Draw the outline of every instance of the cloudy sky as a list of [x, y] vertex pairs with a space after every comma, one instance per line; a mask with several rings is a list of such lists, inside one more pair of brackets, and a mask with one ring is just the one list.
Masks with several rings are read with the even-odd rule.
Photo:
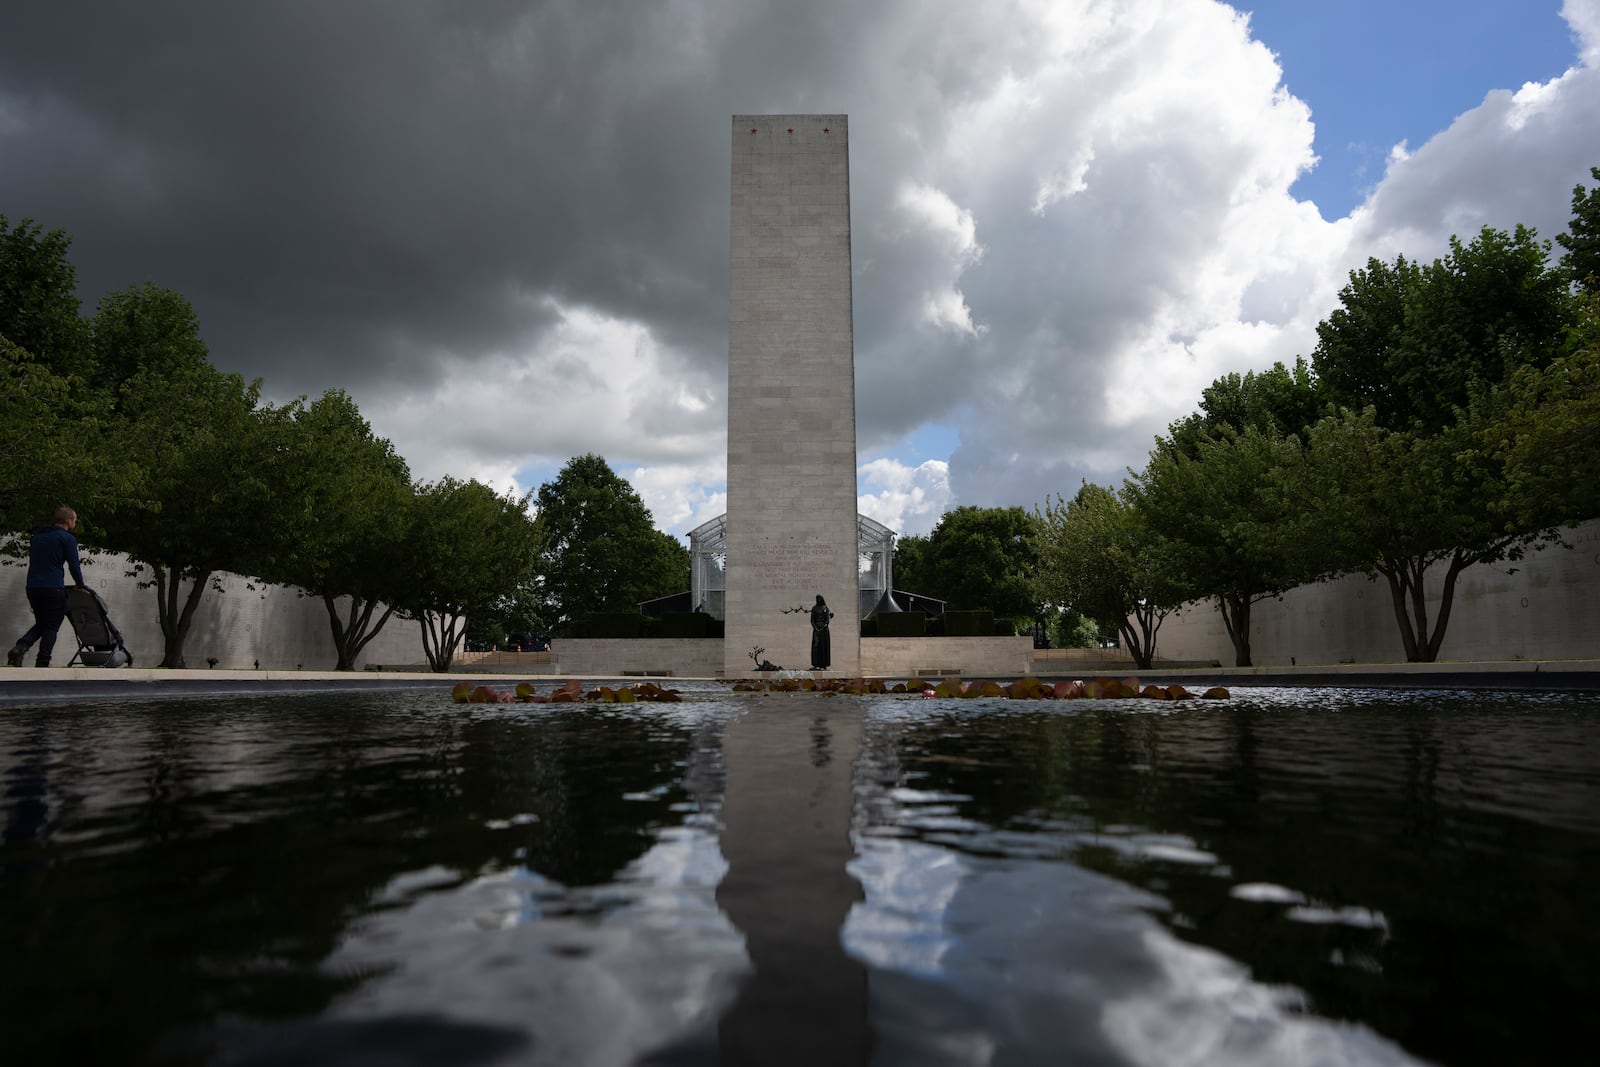
[[638, 488], [662, 529], [679, 534], [724, 509], [730, 115], [838, 111], [850, 115], [861, 510], [905, 533], [925, 533], [955, 504], [1032, 506], [1087, 479], [1114, 485], [1214, 378], [1306, 355], [1348, 272], [1371, 255], [1435, 258], [1452, 235], [1526, 222], [1548, 239], [1565, 230], [1572, 188], [1600, 158], [1600, 0], [1241, 0], [882, 0], [369, 0], [75, 5], [17, 0], [0, 7], [0, 213], [69, 231], [86, 310], [107, 292], [149, 279], [180, 290], [196, 305], [214, 364], [261, 379], [277, 401], [342, 386], [423, 479], [447, 474], [534, 489], [574, 454], [598, 452]]

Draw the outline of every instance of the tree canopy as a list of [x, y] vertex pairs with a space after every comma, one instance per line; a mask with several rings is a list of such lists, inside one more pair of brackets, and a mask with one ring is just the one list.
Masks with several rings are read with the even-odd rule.
[[107, 443], [109, 409], [105, 399], [86, 392], [75, 379], [60, 376], [21, 347], [0, 336], [0, 536], [26, 530], [43, 521], [62, 503], [71, 503], [81, 514], [84, 534], [98, 528], [97, 514], [104, 503], [136, 497], [145, 473], [132, 459]]
[[1039, 574], [1038, 597], [1045, 603], [1063, 605], [1118, 633], [1124, 647], [1142, 670], [1152, 668], [1157, 636], [1162, 620], [1191, 595], [1178, 568], [1173, 544], [1150, 528], [1141, 512], [1107, 488], [1086, 482], [1070, 501], [1058, 498], [1048, 502], [1038, 518]]
[[83, 372], [87, 367], [89, 328], [80, 313], [80, 304], [76, 294], [76, 272], [67, 255], [72, 240], [63, 230], [44, 231], [30, 219], [23, 219], [14, 226], [0, 213], [0, 336], [30, 353], [39, 363], [61, 377]]
[[71, 238], [60, 230], [45, 232], [28, 218], [13, 225], [0, 214], [0, 531], [10, 535], [41, 522], [68, 498], [83, 519], [82, 535], [92, 534], [102, 502], [125, 499], [136, 489], [143, 472], [106, 443], [109, 413], [107, 398], [90, 393], [80, 375], [90, 368], [89, 325], [80, 315], [75, 270], [67, 256]]
[[435, 671], [449, 670], [456, 647], [465, 635], [464, 624], [472, 615], [491, 612], [495, 603], [528, 579], [536, 563], [538, 548], [536, 524], [528, 512], [529, 496], [501, 495], [482, 483], [446, 477], [416, 489], [406, 547], [411, 564], [405, 570], [406, 588], [398, 600], [407, 613], [418, 621], [428, 662]]
[[1565, 354], [1543, 368], [1525, 366], [1517, 370], [1498, 399], [1504, 412], [1477, 425], [1478, 462], [1501, 463], [1504, 485], [1497, 512], [1508, 529], [1529, 529], [1558, 524], [1572, 525], [1600, 515], [1600, 289], [1582, 295]]
[[1341, 305], [1316, 327], [1319, 339], [1312, 365], [1327, 401], [1356, 411], [1373, 406], [1380, 424], [1396, 430], [1418, 425], [1425, 431], [1438, 431], [1454, 422], [1455, 411], [1468, 405], [1474, 383], [1498, 383], [1520, 364], [1543, 366], [1556, 356], [1571, 307], [1564, 274], [1548, 266], [1549, 243], [1537, 241], [1534, 231], [1519, 225], [1512, 234], [1486, 227], [1469, 244], [1452, 237], [1448, 255], [1426, 266], [1398, 257], [1392, 265], [1370, 258], [1365, 269], [1354, 271], [1339, 295]]
[[537, 518], [541, 535], [540, 567], [545, 614], [559, 632], [570, 633], [575, 623], [589, 613], [632, 610], [648, 599], [684, 591], [689, 585], [689, 551], [674, 538], [655, 529], [652, 517], [635, 490], [598, 455], [586, 454], [569, 460], [554, 480], [541, 486], [537, 494]]
[[1311, 519], [1297, 493], [1302, 450], [1298, 437], [1250, 426], [1239, 432], [1224, 426], [1216, 436], [1202, 436], [1192, 456], [1167, 440], [1159, 441], [1145, 470], [1129, 484], [1130, 499], [1150, 529], [1168, 541], [1174, 568], [1194, 595], [1215, 597], [1234, 648], [1237, 666], [1251, 666], [1250, 622], [1252, 605], [1309, 579], [1314, 568], [1306, 553], [1306, 532]]
[[99, 303], [91, 323], [93, 359], [88, 376], [95, 387], [113, 392], [139, 374], [157, 377], [173, 377], [209, 365], [209, 353], [201, 337], [198, 317], [190, 302], [177, 291], [149, 282], [105, 295]]
[[1262, 372], [1231, 373], [1220, 377], [1202, 391], [1199, 411], [1173, 424], [1169, 429], [1169, 437], [1175, 447], [1192, 455], [1197, 452], [1202, 436], [1215, 436], [1224, 426], [1238, 433], [1250, 427], [1279, 434], [1300, 434], [1319, 417], [1324, 401], [1307, 361], [1302, 356], [1291, 370], [1281, 362]]
[[157, 616], [164, 643], [162, 667], [185, 666], [185, 643], [199, 603], [220, 570], [243, 570], [244, 561], [253, 558], [270, 498], [259, 473], [262, 436], [258, 414], [259, 382], [247, 385], [238, 375], [224, 374], [203, 363], [182, 368], [140, 370], [122, 385], [115, 443], [121, 454], [134, 460], [146, 474], [140, 498], [109, 504], [100, 520], [106, 543], [129, 555], [156, 590]]
[[1582, 184], [1575, 186], [1572, 196], [1572, 216], [1567, 232], [1557, 236], [1556, 241], [1564, 250], [1560, 266], [1576, 284], [1589, 294], [1600, 294], [1600, 167], [1591, 167], [1590, 172], [1597, 185], [1587, 191]]
[[945, 513], [925, 540], [912, 537], [899, 540], [894, 568], [896, 587], [944, 600], [951, 610], [990, 609], [999, 617], [1029, 621], [1039, 615], [1035, 583], [1036, 556], [1034, 517], [1021, 507], [990, 508], [963, 505]]
[[[1467, 413], [1447, 430], [1434, 434], [1417, 434], [1385, 429], [1370, 409], [1358, 415], [1347, 411], [1319, 422], [1312, 432], [1305, 489], [1321, 515], [1327, 516], [1328, 554], [1343, 569], [1385, 578], [1407, 661], [1431, 662], [1438, 657], [1445, 637], [1460, 573], [1470, 565], [1520, 559], [1529, 547], [1553, 540], [1553, 533], [1543, 526], [1508, 525], [1496, 515], [1505, 496], [1503, 465], [1495, 455], [1474, 450], [1487, 425], [1474, 413]], [[1438, 613], [1430, 618], [1427, 585], [1432, 574], [1438, 583]]]
[[413, 565], [405, 550], [412, 493], [408, 467], [388, 440], [377, 437], [346, 392], [331, 389], [309, 404], [297, 403], [276, 425], [276, 438], [263, 460], [263, 476], [271, 480], [274, 518], [259, 566], [261, 578], [300, 587], [323, 600], [337, 654], [337, 670], [353, 670], [356, 657], [391, 617], [404, 587], [404, 569]]

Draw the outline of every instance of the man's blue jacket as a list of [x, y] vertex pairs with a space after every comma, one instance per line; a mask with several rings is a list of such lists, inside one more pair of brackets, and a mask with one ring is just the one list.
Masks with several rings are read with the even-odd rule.
[[70, 569], [74, 582], [78, 585], [84, 584], [79, 558], [77, 541], [70, 532], [58, 525], [45, 525], [35, 528], [30, 540], [30, 557], [26, 583], [27, 588], [64, 588], [64, 566]]

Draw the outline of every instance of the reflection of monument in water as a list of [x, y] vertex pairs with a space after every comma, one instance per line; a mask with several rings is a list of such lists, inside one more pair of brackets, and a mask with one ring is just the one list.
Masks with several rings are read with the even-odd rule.
[[856, 512], [855, 411], [847, 117], [842, 115], [734, 116], [732, 126], [727, 513], [691, 533], [691, 599], [696, 606], [725, 619], [724, 672], [747, 673], [751, 648], [763, 648], [771, 662], [790, 667], [810, 666], [809, 610], [818, 594], [831, 609], [832, 671], [853, 674], [860, 671], [860, 620], [889, 588], [894, 533]]
[[872, 1048], [867, 968], [845, 951], [841, 933], [853, 907], [862, 900], [861, 886], [847, 869], [854, 852], [850, 835], [855, 803], [854, 775], [864, 733], [864, 716], [857, 705], [828, 702], [794, 714], [743, 716], [729, 723], [722, 739], [727, 781], [719, 845], [729, 867], [715, 890], [717, 905], [742, 934], [753, 972], [718, 1024], [721, 1063], [865, 1064]]

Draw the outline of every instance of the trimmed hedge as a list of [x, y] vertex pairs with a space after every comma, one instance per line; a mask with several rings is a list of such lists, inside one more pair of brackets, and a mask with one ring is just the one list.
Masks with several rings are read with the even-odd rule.
[[993, 612], [989, 608], [965, 611], [946, 611], [943, 616], [945, 635], [953, 637], [968, 637], [991, 636], [996, 632]]
[[661, 636], [668, 638], [705, 638], [709, 635], [710, 623], [714, 620], [707, 612], [666, 612], [661, 619]]
[[623, 638], [627, 639], [674, 638], [723, 638], [725, 634], [725, 623], [704, 612], [668, 612], [660, 619], [648, 617], [636, 612], [602, 613], [585, 615], [573, 628], [573, 636], [579, 638]]
[[885, 613], [875, 616], [873, 621], [877, 622], [877, 637], [921, 637], [927, 635], [927, 618], [925, 612], [913, 611], [911, 612]]
[[594, 638], [637, 638], [642, 636], [645, 628], [645, 617], [637, 612], [598, 612], [587, 615], [580, 629], [586, 632], [580, 636]]
[[990, 608], [964, 611], [947, 611], [941, 617], [930, 618], [923, 612], [882, 613], [861, 621], [861, 637], [960, 637], [1015, 636], [1017, 632], [1016, 620], [1008, 618], [995, 619]]

